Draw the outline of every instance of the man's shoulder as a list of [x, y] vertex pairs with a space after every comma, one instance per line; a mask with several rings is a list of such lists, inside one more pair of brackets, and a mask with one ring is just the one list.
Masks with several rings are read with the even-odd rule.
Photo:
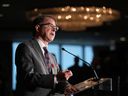
[[20, 43], [21, 44], [30, 45], [34, 42], [36, 42], [36, 40], [32, 39], [28, 40], [26, 40]]
[[35, 41], [33, 40], [27, 40], [20, 42], [18, 46], [19, 47], [24, 47], [31, 46], [33, 44], [31, 43]]

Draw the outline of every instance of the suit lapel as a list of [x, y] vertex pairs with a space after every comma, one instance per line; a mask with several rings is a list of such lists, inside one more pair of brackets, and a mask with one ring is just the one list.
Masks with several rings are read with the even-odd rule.
[[36, 49], [37, 54], [39, 55], [40, 59], [42, 62], [43, 66], [45, 66], [45, 70], [48, 74], [49, 73], [47, 69], [46, 71], [47, 68], [45, 60], [41, 49], [38, 43], [34, 38], [32, 41], [32, 44], [35, 51]]
[[[45, 59], [43, 55], [42, 51], [38, 43], [34, 38], [32, 41], [32, 44], [35, 51], [36, 49], [36, 51], [41, 59], [43, 64], [44, 64], [45, 68], [46, 72], [47, 71], [48, 74], [49, 72], [46, 65]], [[56, 67], [57, 63], [54, 59], [54, 58], [50, 52], [49, 54], [50, 58], [50, 62], [52, 65], [51, 66], [53, 75], [54, 74], [58, 73], [57, 72], [58, 67], [57, 66]], [[47, 69], [48, 70], [46, 70], [46, 69]]]
[[53, 55], [50, 53], [49, 58], [50, 56], [51, 67], [53, 75], [54, 74], [58, 74], [56, 73], [60, 70], [59, 69], [58, 65]]

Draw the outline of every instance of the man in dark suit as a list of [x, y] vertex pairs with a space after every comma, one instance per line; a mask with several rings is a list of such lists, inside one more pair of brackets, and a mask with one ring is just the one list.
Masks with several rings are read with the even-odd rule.
[[45, 56], [45, 51], [44, 47], [47, 48], [49, 43], [49, 42], [53, 41], [56, 34], [56, 32], [58, 29], [57, 24], [56, 26], [56, 21], [53, 17], [49, 16], [40, 16], [33, 21], [34, 29], [35, 30], [33, 33], [33, 39], [31, 40], [26, 41], [18, 45], [17, 49], [16, 50], [16, 56], [15, 60], [17, 69], [17, 83], [16, 96], [63, 96], [67, 94], [70, 94], [78, 90], [75, 87], [68, 83], [68, 79], [72, 76], [72, 72], [69, 70], [62, 72], [59, 71], [59, 67], [56, 60], [52, 54], [47, 51], [47, 59]]

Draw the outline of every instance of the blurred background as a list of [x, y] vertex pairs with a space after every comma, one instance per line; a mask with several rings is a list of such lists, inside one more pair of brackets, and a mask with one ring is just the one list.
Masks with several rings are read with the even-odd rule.
[[[81, 80], [77, 82], [69, 81], [72, 83], [76, 83], [80, 82], [89, 78], [95, 74], [88, 72], [91, 70], [89, 66], [93, 66], [97, 73], [100, 78], [105, 77], [112, 78], [112, 96], [119, 96], [122, 94], [127, 94], [128, 82], [128, 49], [128, 9], [127, 0], [1, 0], [0, 3], [0, 96], [14, 96], [15, 91], [16, 77], [16, 71], [14, 57], [15, 59], [15, 49], [19, 43], [26, 40], [31, 39], [32, 35], [31, 21], [37, 16], [42, 15], [50, 15], [54, 16], [57, 20], [60, 28], [56, 36], [55, 40], [49, 46], [49, 50], [55, 55], [60, 66], [62, 70], [70, 69], [75, 65], [77, 66], [74, 72], [74, 76], [78, 76], [78, 68], [82, 68], [82, 73], [79, 78]], [[65, 48], [65, 49], [86, 61], [91, 65], [86, 64], [80, 60], [81, 61], [76, 61], [75, 57], [67, 53], [62, 51], [61, 48]], [[107, 96], [109, 95], [104, 95]]]

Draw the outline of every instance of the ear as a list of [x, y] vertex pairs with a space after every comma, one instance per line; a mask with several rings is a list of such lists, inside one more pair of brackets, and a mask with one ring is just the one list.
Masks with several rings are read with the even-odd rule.
[[35, 28], [38, 33], [40, 30], [40, 26], [38, 25], [36, 25]]

